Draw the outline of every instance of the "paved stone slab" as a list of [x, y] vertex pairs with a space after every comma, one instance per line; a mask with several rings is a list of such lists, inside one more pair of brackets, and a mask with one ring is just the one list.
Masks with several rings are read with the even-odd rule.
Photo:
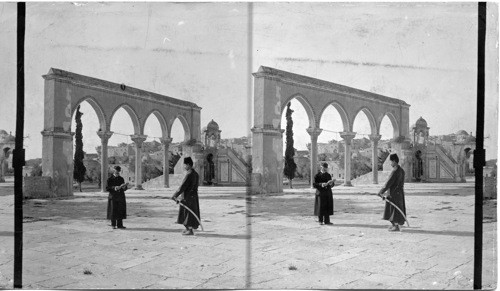
[[[283, 194], [254, 197], [247, 208], [245, 188], [231, 187], [201, 187], [200, 204], [205, 232], [199, 231], [192, 237], [185, 237], [180, 234], [183, 227], [175, 223], [178, 206], [167, 199], [174, 190], [156, 191], [127, 191], [129, 217], [125, 222], [127, 230], [112, 230], [105, 218], [107, 193], [75, 193], [74, 199], [29, 201], [24, 206], [26, 221], [24, 231], [23, 287], [36, 289], [145, 288], [203, 288], [316, 289], [330, 288], [431, 289], [471, 289], [473, 249], [473, 186], [469, 184], [408, 184], [407, 205], [411, 227], [405, 226], [400, 234], [387, 232], [388, 223], [380, 219], [384, 204], [375, 195], [380, 186], [352, 187], [339, 187], [335, 189], [335, 214], [332, 218], [334, 226], [320, 226], [312, 214], [314, 198], [310, 189], [286, 189]], [[484, 223], [484, 247], [483, 286], [496, 287], [496, 221]], [[13, 259], [13, 232], [0, 232], [0, 287], [12, 287]], [[13, 212], [12, 195], [0, 195], [0, 225], [13, 230]], [[251, 232], [247, 233], [247, 209], [251, 213]], [[247, 250], [251, 251], [251, 261], [247, 261]], [[88, 269], [92, 274], [83, 274]]]

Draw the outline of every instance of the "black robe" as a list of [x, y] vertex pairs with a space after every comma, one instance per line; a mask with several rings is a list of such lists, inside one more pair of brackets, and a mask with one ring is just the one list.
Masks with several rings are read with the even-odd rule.
[[126, 219], [127, 214], [126, 213], [126, 207], [125, 190], [123, 189], [116, 191], [114, 189], [115, 186], [120, 186], [125, 183], [124, 179], [120, 176], [116, 177], [113, 174], [107, 181], [107, 185], [106, 190], [109, 191], [108, 200], [107, 215], [107, 219], [114, 220], [122, 219]]
[[[174, 197], [178, 197], [179, 195], [183, 194], [183, 200], [180, 202], [189, 208], [201, 219], [200, 215], [198, 193], [199, 174], [192, 168], [186, 175], [181, 185], [178, 190], [174, 193]], [[199, 225], [198, 220], [187, 210], [182, 206], [180, 206], [178, 216], [177, 223], [182, 224], [186, 227], [192, 227], [193, 229], [197, 229]]]
[[314, 209], [314, 216], [324, 216], [333, 215], [334, 204], [333, 200], [332, 189], [331, 191], [332, 185], [325, 186], [327, 187], [322, 187], [321, 184], [332, 180], [331, 176], [328, 172], [322, 173], [321, 172], [315, 175], [313, 185], [316, 190], [315, 202]]
[[[405, 200], [404, 193], [404, 185], [405, 173], [403, 169], [398, 165], [392, 170], [392, 171], [388, 180], [383, 188], [382, 187], [381, 194], [382, 194], [388, 190], [388, 194], [392, 197], [388, 199], [401, 209], [406, 216]], [[397, 209], [393, 206], [386, 202], [383, 217], [384, 220], [387, 220], [396, 224], [402, 225], [405, 223], [405, 219]]]

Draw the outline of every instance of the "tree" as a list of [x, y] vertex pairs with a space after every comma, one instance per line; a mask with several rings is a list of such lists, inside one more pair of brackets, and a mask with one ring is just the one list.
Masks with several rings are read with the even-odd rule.
[[289, 107], [291, 106], [290, 101], [287, 105], [286, 116], [286, 122], [287, 120], [286, 129], [286, 144], [285, 159], [284, 174], [289, 180], [290, 189], [292, 186], [292, 181], [295, 176], [295, 173], [297, 166], [294, 159], [295, 150], [293, 146], [294, 145], [293, 134], [293, 128], [292, 130], [293, 124], [292, 116], [293, 110]]
[[84, 114], [80, 112], [80, 106], [78, 106], [75, 118], [76, 124], [75, 144], [74, 167], [74, 179], [79, 183], [80, 192], [82, 192], [81, 185], [85, 178], [86, 168], [83, 162], [84, 156], [85, 154], [83, 150], [83, 144], [82, 127], [81, 116]]

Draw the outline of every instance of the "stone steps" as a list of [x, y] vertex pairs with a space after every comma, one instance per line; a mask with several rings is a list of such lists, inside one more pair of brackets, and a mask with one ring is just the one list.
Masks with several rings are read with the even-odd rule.
[[[370, 172], [366, 174], [356, 178], [356, 179], [351, 180], [352, 185], [366, 185], [373, 184], [373, 172]], [[388, 179], [390, 175], [391, 171], [378, 171], [378, 183], [380, 184], [384, 184]]]

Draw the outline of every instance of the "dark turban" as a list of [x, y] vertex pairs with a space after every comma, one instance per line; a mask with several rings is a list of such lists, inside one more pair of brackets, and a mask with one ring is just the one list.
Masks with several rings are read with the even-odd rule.
[[389, 158], [390, 158], [390, 160], [395, 162], [398, 163], [399, 163], [399, 159], [398, 155], [394, 153], [395, 154], [391, 154]]
[[191, 157], [188, 157], [184, 158], [184, 164], [189, 164], [187, 165], [193, 166], [193, 161]]

